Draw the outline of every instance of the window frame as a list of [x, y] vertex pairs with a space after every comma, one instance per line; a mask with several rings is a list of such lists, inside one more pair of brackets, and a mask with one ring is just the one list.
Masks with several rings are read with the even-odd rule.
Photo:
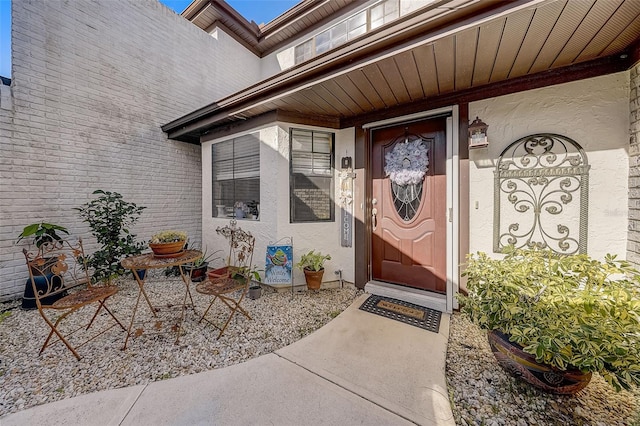
[[[289, 132], [289, 221], [291, 224], [300, 223], [324, 223], [335, 222], [335, 144], [335, 133], [329, 131], [290, 127]], [[306, 176], [321, 178], [326, 178], [330, 180], [329, 187], [329, 218], [323, 219], [302, 220], [295, 218], [294, 199], [294, 174], [302, 174]], [[314, 151], [312, 146], [312, 151], [294, 151], [293, 147], [293, 134], [295, 131], [302, 132], [307, 132], [311, 133], [312, 143], [314, 134], [321, 133], [329, 136], [331, 146], [329, 151], [330, 161], [330, 171], [329, 175], [317, 174], [294, 173], [294, 152], [302, 152], [324, 154], [319, 151]]]
[[[258, 197], [257, 204], [260, 205], [261, 191], [261, 168], [260, 164], [261, 150], [261, 143], [259, 131], [240, 135], [231, 138], [214, 142], [211, 147], [211, 205], [212, 209], [211, 218], [227, 218], [227, 216], [218, 216], [217, 207], [219, 202], [225, 201], [224, 208], [233, 207], [238, 201], [242, 201], [246, 205], [249, 200], [238, 200], [236, 184], [241, 181], [246, 180], [257, 180], [257, 192]], [[257, 145], [257, 154], [236, 156], [236, 145], [241, 139], [247, 137], [254, 138]], [[216, 182], [223, 182], [233, 182], [233, 205], [227, 205], [228, 198], [216, 198]], [[220, 164], [228, 161], [232, 161], [231, 174], [232, 178], [220, 180], [216, 179], [216, 164]], [[256, 170], [238, 170], [238, 160], [256, 158], [258, 165], [256, 175], [251, 175]], [[216, 145], [231, 144], [231, 157], [216, 160], [215, 155]], [[234, 214], [233, 218], [245, 220], [260, 220], [260, 214], [254, 219], [246, 217], [236, 218]], [[222, 192], [219, 197], [224, 197]], [[252, 208], [248, 210], [256, 210]]]

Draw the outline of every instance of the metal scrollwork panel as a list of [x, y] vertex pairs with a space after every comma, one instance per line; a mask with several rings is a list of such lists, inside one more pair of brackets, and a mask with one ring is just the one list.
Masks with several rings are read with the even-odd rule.
[[500, 155], [494, 175], [494, 251], [499, 252], [507, 245], [513, 245], [518, 248], [548, 248], [560, 254], [586, 253], [587, 244], [588, 190], [589, 165], [585, 152], [578, 143], [566, 137], [555, 134], [535, 134], [521, 139], [511, 144]]

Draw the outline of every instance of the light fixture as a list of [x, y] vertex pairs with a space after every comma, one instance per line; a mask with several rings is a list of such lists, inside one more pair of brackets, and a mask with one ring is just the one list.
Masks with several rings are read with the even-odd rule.
[[488, 125], [481, 120], [477, 117], [468, 127], [469, 142], [469, 148], [480, 148], [488, 146], [488, 142], [487, 133]]

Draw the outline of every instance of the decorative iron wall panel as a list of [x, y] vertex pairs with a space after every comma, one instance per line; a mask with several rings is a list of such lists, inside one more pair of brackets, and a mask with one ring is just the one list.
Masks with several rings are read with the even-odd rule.
[[586, 253], [587, 246], [588, 194], [590, 168], [585, 152], [578, 143], [567, 137], [555, 134], [534, 134], [518, 140], [507, 147], [500, 156], [494, 174], [494, 252], [500, 252], [505, 246], [512, 245], [518, 248], [548, 248], [560, 254]]

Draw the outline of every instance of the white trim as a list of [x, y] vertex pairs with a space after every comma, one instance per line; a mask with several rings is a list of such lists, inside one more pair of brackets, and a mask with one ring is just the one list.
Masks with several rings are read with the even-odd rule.
[[433, 110], [425, 111], [407, 115], [395, 117], [388, 119], [378, 121], [364, 124], [362, 127], [365, 130], [376, 128], [389, 126], [397, 123], [410, 121], [418, 119], [431, 117], [445, 113], [452, 112], [455, 107], [457, 112], [457, 106], [447, 106], [449, 107], [444, 107]]
[[[445, 136], [446, 140], [446, 214], [447, 218], [446, 233], [446, 295], [438, 295], [434, 293], [372, 280], [367, 283], [364, 290], [371, 289], [371, 293], [395, 298], [448, 313], [452, 313], [457, 306], [457, 302], [454, 296], [458, 291], [459, 287], [458, 277], [459, 269], [459, 169], [459, 147], [457, 142], [459, 138], [459, 112], [457, 104], [446, 107], [435, 109], [364, 124], [363, 129], [370, 130], [419, 119], [432, 117], [448, 113], [452, 113], [446, 120]], [[416, 296], [420, 292], [424, 296]], [[451, 208], [452, 214], [449, 214]]]
[[442, 312], [447, 312], [447, 305], [446, 296], [438, 293], [425, 291], [409, 287], [402, 286], [390, 283], [373, 280], [369, 280], [366, 284], [364, 289], [366, 293], [392, 298], [436, 310]]
[[452, 116], [447, 118], [447, 167], [446, 171], [447, 175], [447, 205], [452, 209], [451, 222], [448, 222], [447, 235], [447, 282], [446, 286], [447, 304], [447, 313], [452, 313], [453, 309], [457, 308], [457, 300], [454, 295], [458, 293], [459, 285], [458, 277], [459, 271], [459, 224], [460, 220], [459, 211], [459, 200], [460, 196], [459, 179], [459, 142], [459, 113], [457, 105], [452, 108]]

